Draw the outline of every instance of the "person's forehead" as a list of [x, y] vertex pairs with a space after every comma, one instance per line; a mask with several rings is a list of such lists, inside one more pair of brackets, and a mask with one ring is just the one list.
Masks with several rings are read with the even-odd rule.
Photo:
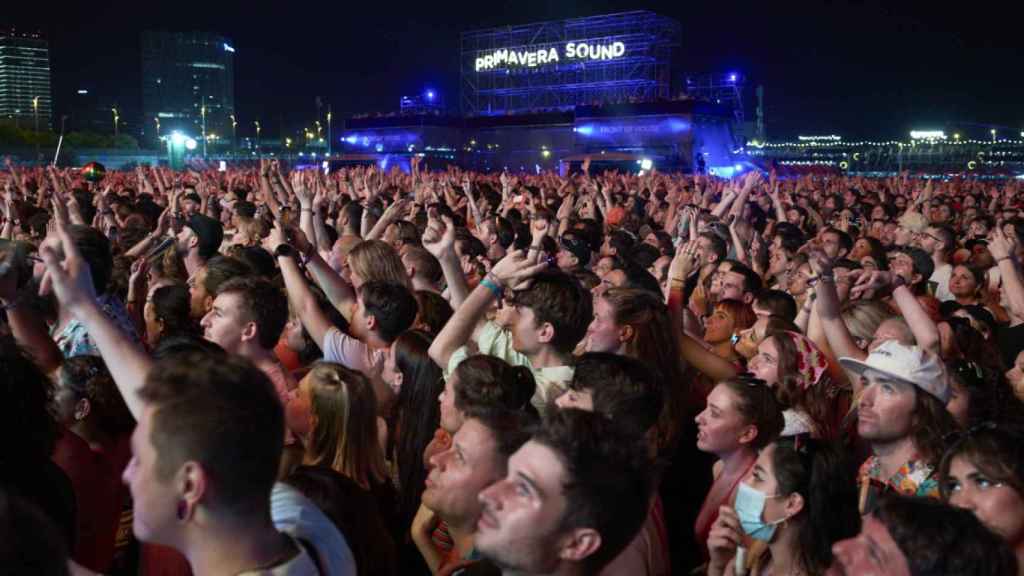
[[453, 447], [471, 459], [483, 458], [488, 454], [493, 452], [495, 448], [495, 439], [490, 430], [477, 419], [471, 418], [466, 420], [453, 437]]
[[883, 383], [892, 385], [898, 390], [902, 392], [910, 391], [915, 387], [911, 384], [894, 378], [888, 375], [876, 371], [869, 368], [863, 372], [863, 376], [870, 384], [883, 384]]
[[540, 488], [549, 497], [561, 495], [562, 491], [560, 487], [565, 484], [566, 471], [561, 459], [549, 446], [531, 439], [511, 456], [508, 465], [510, 476], [522, 476], [527, 478]]
[[233, 312], [237, 310], [240, 296], [234, 293], [223, 293], [216, 296], [213, 303], [213, 307], [225, 312]]

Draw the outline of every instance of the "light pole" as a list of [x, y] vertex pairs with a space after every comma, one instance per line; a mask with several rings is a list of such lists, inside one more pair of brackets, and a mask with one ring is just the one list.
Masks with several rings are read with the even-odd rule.
[[995, 142], [997, 139], [997, 130], [995, 129], [991, 129], [990, 132], [992, 137], [992, 141]]
[[236, 131], [237, 123], [235, 115], [233, 114], [229, 115], [232, 125], [232, 150], [237, 149]]
[[160, 124], [159, 117], [154, 117], [155, 124], [156, 130], [156, 137], [157, 141], [159, 141], [160, 135]]
[[118, 131], [119, 115], [118, 111], [116, 107], [111, 109], [113, 115], [113, 119], [114, 133], [115, 139], [118, 138], [119, 133]]
[[326, 118], [327, 122], [328, 134], [327, 153], [329, 157], [332, 150], [332, 145], [331, 141], [332, 133], [331, 126], [332, 114], [330, 104], [328, 107], [328, 112]]
[[259, 143], [260, 133], [261, 129], [259, 121], [254, 121], [256, 133], [256, 147], [257, 153], [259, 150]]
[[206, 107], [204, 103], [201, 107], [201, 112], [202, 124], [201, 128], [203, 144], [203, 157], [206, 158], [207, 154], [207, 148], [206, 125]]

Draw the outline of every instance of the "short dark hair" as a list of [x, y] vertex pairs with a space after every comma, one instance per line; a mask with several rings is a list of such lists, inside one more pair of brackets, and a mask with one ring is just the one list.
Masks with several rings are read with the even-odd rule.
[[276, 477], [282, 451], [285, 425], [281, 401], [273, 385], [264, 373], [243, 357], [191, 353], [158, 361], [150, 372], [144, 385], [139, 391], [140, 399], [154, 408], [150, 438], [157, 454], [156, 470], [159, 478], [168, 480], [185, 461], [198, 461], [214, 483], [209, 493], [216, 499], [210, 506], [245, 515], [266, 509], [269, 505], [269, 496]]
[[995, 576], [1018, 573], [1016, 557], [1003, 539], [983, 526], [980, 520], [969, 510], [952, 507], [934, 499], [887, 495], [881, 499], [874, 515], [885, 527], [905, 557], [911, 574], [918, 576], [936, 576], [952, 574], [986, 576]]
[[743, 293], [757, 294], [763, 288], [763, 281], [760, 275], [752, 269], [741, 262], [734, 260], [729, 260], [731, 267], [729, 271], [740, 275], [744, 277]]
[[661, 287], [656, 278], [645, 268], [642, 267], [631, 261], [625, 264], [621, 269], [625, 277], [625, 281], [620, 288], [631, 288], [643, 290], [657, 294], [661, 294]]
[[236, 258], [218, 255], [211, 258], [206, 262], [205, 267], [206, 273], [203, 282], [203, 286], [208, 294], [212, 296], [216, 295], [221, 285], [233, 278], [247, 275], [252, 273], [252, 269], [244, 262]]
[[639, 360], [619, 354], [600, 352], [588, 352], [578, 358], [569, 387], [578, 390], [591, 390], [594, 410], [630, 428], [642, 437], [649, 429], [657, 424], [662, 412], [665, 399], [665, 393], [662, 381], [651, 368]]
[[789, 293], [781, 290], [771, 289], [766, 289], [757, 293], [755, 297], [755, 302], [762, 307], [768, 310], [770, 315], [790, 322], [794, 321], [797, 315], [797, 308], [795, 300]]
[[500, 216], [494, 219], [494, 223], [499, 245], [507, 249], [513, 244], [516, 235], [515, 228], [509, 220]]
[[[477, 420], [488, 429], [494, 438], [498, 454], [507, 468], [507, 461], [512, 454], [528, 441], [539, 423], [539, 416], [536, 411], [528, 410], [510, 410], [493, 407], [481, 408], [477, 407], [465, 413], [466, 420], [473, 419]], [[507, 471], [503, 468], [502, 475]]]
[[515, 294], [516, 304], [529, 308], [533, 311], [538, 326], [549, 322], [555, 330], [550, 343], [553, 348], [564, 355], [570, 353], [583, 338], [592, 319], [593, 311], [592, 297], [574, 277], [559, 271], [549, 270], [536, 274], [530, 287]]
[[571, 408], [548, 412], [544, 424], [530, 440], [553, 450], [566, 470], [562, 488], [567, 502], [560, 526], [562, 531], [586, 527], [596, 530], [601, 536], [601, 544], [597, 551], [583, 561], [587, 573], [596, 574], [622, 551], [638, 533], [648, 514], [650, 495], [653, 488], [653, 467], [640, 440], [621, 433], [615, 423], [604, 415]]
[[804, 235], [800, 228], [794, 224], [786, 222], [779, 222], [775, 228], [775, 237], [780, 238], [781, 245], [784, 250], [791, 254], [795, 254], [805, 242]]
[[264, 349], [269, 350], [275, 347], [288, 320], [289, 314], [287, 296], [280, 288], [264, 278], [253, 276], [243, 276], [230, 279], [218, 288], [217, 295], [231, 294], [240, 296], [240, 305], [245, 314], [255, 323], [259, 333], [259, 344]]
[[188, 288], [181, 284], [170, 284], [172, 285], [161, 286], [152, 292], [151, 299], [156, 317], [163, 322], [163, 328], [162, 337], [177, 334], [186, 334], [193, 335], [198, 334], [198, 330], [190, 315], [190, 296]]
[[716, 233], [710, 231], [706, 231], [699, 234], [699, 237], [707, 239], [710, 243], [711, 250], [717, 257], [717, 262], [721, 262], [725, 259], [728, 252], [728, 247], [724, 239]]
[[359, 229], [363, 212], [363, 207], [359, 202], [351, 201], [342, 206], [341, 211], [346, 217], [349, 226], [354, 226], [357, 231]]
[[370, 281], [360, 286], [360, 296], [367, 315], [375, 317], [377, 324], [377, 332], [381, 339], [389, 343], [393, 342], [401, 333], [410, 328], [415, 320], [418, 307], [417, 302], [411, 291], [405, 285], [379, 281]]
[[444, 297], [437, 293], [425, 290], [416, 290], [415, 295], [418, 306], [418, 311], [419, 325], [424, 326], [427, 332], [436, 337], [447, 323], [454, 313], [450, 303]]

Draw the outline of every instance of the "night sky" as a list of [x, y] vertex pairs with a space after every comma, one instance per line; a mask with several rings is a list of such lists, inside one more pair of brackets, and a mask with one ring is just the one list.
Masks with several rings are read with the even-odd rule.
[[314, 119], [316, 95], [332, 105], [336, 118], [356, 112], [397, 110], [400, 95], [421, 93], [427, 85], [439, 91], [452, 106], [457, 104], [460, 31], [645, 8], [680, 20], [684, 36], [675, 67], [679, 78], [685, 73], [739, 71], [748, 77], [748, 96], [758, 84], [765, 86], [769, 138], [777, 140], [801, 134], [840, 134], [848, 138], [905, 137], [909, 129], [976, 124], [963, 132], [983, 137], [994, 126], [1014, 135], [1024, 129], [1024, 37], [1006, 5], [986, 7], [981, 2], [955, 4], [953, 9], [932, 3], [870, 1], [814, 3], [780, 2], [582, 2], [521, 0], [502, 2], [278, 2], [270, 9], [247, 4], [171, 2], [72, 2], [53, 9], [34, 2], [11, 2], [0, 18], [0, 24], [41, 31], [50, 39], [57, 115], [77, 88], [86, 86], [130, 114], [141, 109], [139, 32], [147, 28], [208, 30], [231, 38], [235, 47], [236, 103], [240, 121], [239, 136], [253, 129], [251, 119], [259, 119], [270, 137], [282, 126], [291, 129]]

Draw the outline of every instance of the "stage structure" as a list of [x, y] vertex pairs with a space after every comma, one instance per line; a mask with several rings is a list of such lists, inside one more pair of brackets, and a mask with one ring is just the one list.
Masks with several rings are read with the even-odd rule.
[[672, 52], [681, 44], [681, 28], [677, 21], [645, 10], [466, 32], [461, 39], [461, 82], [460, 109], [465, 116], [507, 115], [570, 110], [579, 105], [599, 105], [667, 100], [671, 97], [671, 70]]

